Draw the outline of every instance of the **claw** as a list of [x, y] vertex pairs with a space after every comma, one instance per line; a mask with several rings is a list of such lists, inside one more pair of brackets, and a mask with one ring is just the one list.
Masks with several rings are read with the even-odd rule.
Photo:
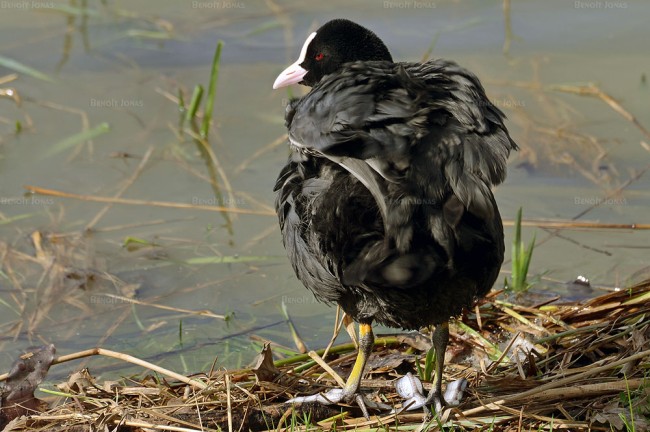
[[454, 407], [459, 405], [464, 394], [464, 392], [467, 388], [469, 383], [466, 379], [463, 378], [452, 382], [447, 385], [444, 395], [444, 400], [448, 406]]
[[324, 405], [332, 405], [340, 402], [343, 398], [343, 389], [339, 388], [334, 388], [325, 393], [320, 393], [308, 396], [297, 397], [287, 400], [286, 403], [289, 404], [317, 403]]
[[409, 372], [403, 377], [396, 381], [395, 385], [397, 393], [406, 400], [403, 405], [407, 411], [415, 410], [432, 404], [437, 414], [441, 413], [444, 406], [457, 406], [462, 398], [464, 390], [468, 387], [468, 383], [466, 379], [460, 379], [453, 382], [449, 383], [443, 396], [436, 393], [434, 388], [425, 398], [422, 384], [419, 378], [413, 375]]
[[405, 400], [403, 404], [407, 411], [418, 409], [426, 405], [426, 401], [422, 384], [420, 380], [409, 372], [407, 374], [395, 382], [395, 387], [398, 394], [401, 397]]
[[[344, 390], [340, 388], [334, 388], [325, 393], [321, 393], [309, 396], [298, 397], [290, 399], [285, 403], [292, 404], [317, 403], [324, 405], [332, 405], [342, 402], [347, 403]], [[364, 395], [358, 393], [353, 395], [353, 400], [358, 405], [366, 419], [369, 419], [369, 414], [368, 409], [383, 411], [392, 409], [391, 407], [385, 404], [372, 401], [365, 397]]]
[[391, 406], [380, 402], [376, 402], [367, 398], [364, 396], [359, 394], [357, 397], [358, 399], [359, 397], [363, 399], [366, 406], [372, 410], [383, 411], [391, 410], [392, 408]]
[[433, 389], [432, 389], [427, 396], [423, 407], [425, 411], [425, 413], [428, 412], [426, 406], [433, 406], [434, 411], [437, 415], [441, 414], [444, 406], [446, 406], [443, 396], [438, 393]]

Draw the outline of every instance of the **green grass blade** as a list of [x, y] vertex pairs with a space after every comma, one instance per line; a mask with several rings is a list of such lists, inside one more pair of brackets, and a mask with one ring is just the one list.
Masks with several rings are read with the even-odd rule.
[[420, 363], [420, 359], [416, 354], [415, 359], [416, 371], [418, 376], [422, 381], [426, 381], [425, 379], [425, 375]]
[[207, 138], [211, 122], [216, 94], [216, 87], [219, 71], [220, 58], [223, 45], [223, 41], [219, 40], [217, 45], [213, 59], [207, 98], [201, 130], [201, 135], [203, 138]]
[[455, 325], [478, 340], [483, 346], [485, 348], [490, 359], [495, 361], [500, 358], [503, 354], [499, 347], [488, 340], [484, 337], [478, 332], [472, 328], [460, 321], [456, 321]]
[[[1, 298], [0, 299], [0, 305], [4, 306], [13, 311], [18, 317], [22, 316], [21, 312], [5, 301]], [[5, 276], [6, 276], [3, 271], [2, 275]]]
[[648, 302], [650, 302], [650, 291], [645, 293], [644, 293], [635, 297], [631, 298], [623, 303], [623, 305], [628, 305], [636, 303], [640, 304]]
[[[13, 222], [28, 218], [33, 217], [35, 213], [24, 213], [26, 214], [22, 214], [14, 216], [4, 219], [0, 220], [0, 225], [4, 225], [13, 223]], [[2, 200], [0, 200], [0, 203], [2, 203]]]
[[431, 382], [433, 374], [434, 367], [437, 356], [442, 354], [444, 357], [444, 353], [440, 353], [436, 352], [434, 347], [432, 347], [428, 350], [425, 361], [424, 380], [427, 382]]
[[123, 240], [122, 247], [131, 252], [142, 248], [149, 247], [155, 247], [159, 245], [154, 242], [144, 239], [132, 236], [128, 236]]
[[72, 16], [85, 17], [100, 17], [101, 13], [95, 9], [90, 9], [86, 7], [77, 7], [66, 5], [54, 5], [48, 9], [54, 12], [59, 12], [68, 15]]
[[523, 281], [524, 284], [528, 285], [527, 281], [526, 281], [529, 268], [535, 244], [536, 239], [536, 235], [534, 235], [523, 256], [523, 261], [522, 272], [524, 276]]
[[136, 244], [145, 245], [150, 246], [148, 245], [153, 245], [153, 243], [147, 240], [136, 237], [131, 236], [127, 236], [124, 240], [122, 246], [124, 247], [128, 246], [132, 244]]
[[510, 280], [506, 279], [506, 289], [516, 292], [521, 292], [526, 290], [532, 285], [528, 280], [528, 274], [536, 239], [534, 234], [532, 241], [526, 246], [522, 240], [521, 235], [522, 209], [520, 207], [516, 217], [514, 238], [512, 244], [512, 270]]
[[521, 241], [521, 224], [522, 208], [520, 207], [517, 213], [515, 224], [515, 234], [512, 245], [512, 254], [511, 258], [512, 262], [512, 268], [511, 279], [512, 285], [510, 288], [517, 291], [520, 286], [520, 264], [519, 257], [520, 259]]
[[201, 101], [203, 94], [203, 87], [200, 85], [196, 85], [193, 92], [189, 108], [186, 113], [186, 122], [189, 123], [193, 120], [195, 116]]
[[106, 133], [111, 129], [108, 123], [101, 123], [101, 124], [92, 129], [78, 133], [58, 142], [50, 147], [44, 154], [45, 157], [50, 157], [62, 152], [82, 142], [94, 139], [95, 138]]
[[50, 82], [54, 82], [54, 79], [43, 73], [35, 69], [25, 65], [17, 61], [10, 58], [6, 57], [0, 55], [0, 66], [2, 66], [20, 73], [45, 81]]
[[437, 31], [434, 35], [427, 49], [423, 55], [422, 58], [422, 62], [426, 62], [430, 57], [441, 35], [441, 31]]
[[146, 327], [142, 322], [139, 317], [137, 313], [136, 305], [135, 304], [131, 304], [131, 310], [134, 320], [134, 321], [140, 330], [145, 331]]
[[153, 40], [170, 40], [175, 39], [171, 33], [164, 31], [152, 31], [136, 29], [132, 29], [125, 32], [125, 35], [130, 38], [146, 39]]
[[186, 120], [187, 110], [185, 103], [183, 91], [179, 87], [178, 94], [178, 98], [179, 120], [179, 136], [183, 136], [184, 125]]
[[61, 397], [66, 397], [78, 399], [82, 401], [91, 400], [99, 400], [96, 398], [90, 397], [78, 394], [69, 393], [45, 388], [41, 387], [38, 388], [39, 391], [47, 394], [56, 396]]
[[281, 303], [281, 308], [283, 316], [284, 316], [290, 331], [294, 344], [298, 347], [300, 351], [307, 352], [308, 350], [304, 344], [288, 312], [286, 304], [283, 299]]

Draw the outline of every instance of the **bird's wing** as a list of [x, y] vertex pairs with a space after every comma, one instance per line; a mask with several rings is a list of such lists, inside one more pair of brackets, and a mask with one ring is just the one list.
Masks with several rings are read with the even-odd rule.
[[[516, 146], [509, 136], [503, 122], [504, 114], [489, 101], [478, 79], [470, 72], [452, 62], [436, 60], [421, 64], [377, 62], [350, 63], [339, 73], [327, 76], [307, 95], [291, 106], [287, 113], [287, 123], [291, 143], [308, 152], [318, 154], [336, 162], [343, 160], [357, 159], [355, 170], [347, 169], [371, 190], [381, 208], [379, 194], [385, 194], [385, 190], [370, 173], [374, 171], [390, 183], [399, 183], [415, 164], [428, 164], [429, 173], [422, 173], [423, 181], [432, 180], [434, 186], [426, 198], [445, 200], [450, 188], [468, 210], [483, 216], [490, 214], [486, 199], [490, 193], [490, 187], [502, 182], [505, 177], [507, 156]], [[360, 169], [360, 165], [366, 165], [373, 170]]]
[[[390, 154], [404, 150], [417, 131], [407, 123], [416, 121], [413, 102], [401, 87], [397, 76], [391, 73], [394, 67], [391, 63], [381, 62], [350, 63], [341, 73], [327, 76], [293, 107], [293, 112], [287, 114], [290, 139], [293, 144], [326, 155], [351, 157], [364, 160], [380, 155], [384, 157]], [[376, 63], [376, 67], [368, 66]]]

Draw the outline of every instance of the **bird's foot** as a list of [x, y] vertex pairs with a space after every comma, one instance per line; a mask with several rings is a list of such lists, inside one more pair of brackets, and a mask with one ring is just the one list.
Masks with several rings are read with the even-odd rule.
[[391, 407], [382, 403], [378, 403], [371, 401], [361, 394], [359, 390], [362, 375], [368, 358], [372, 350], [374, 342], [374, 338], [371, 327], [369, 323], [360, 323], [359, 328], [359, 351], [353, 367], [348, 379], [342, 388], [333, 389], [324, 393], [310, 396], [293, 398], [287, 402], [297, 404], [301, 403], [314, 402], [325, 405], [335, 404], [342, 402], [347, 404], [356, 403], [362, 411], [365, 418], [369, 419], [368, 408], [375, 410], [390, 410]]
[[466, 379], [459, 379], [448, 384], [444, 394], [444, 396], [439, 393], [433, 388], [426, 397], [420, 379], [408, 372], [405, 376], [396, 381], [395, 385], [397, 393], [405, 400], [403, 405], [407, 411], [423, 408], [426, 410], [426, 407], [431, 405], [437, 414], [440, 414], [445, 406], [458, 406], [467, 387], [468, 383]]
[[430, 391], [426, 399], [425, 407], [430, 405], [433, 406], [436, 414], [440, 414], [445, 406], [450, 407], [458, 406], [468, 385], [468, 381], [466, 379], [462, 378], [448, 384], [443, 395], [437, 392], [435, 388]]
[[370, 400], [360, 393], [353, 393], [349, 394], [342, 388], [335, 388], [323, 393], [307, 396], [293, 398], [285, 402], [291, 404], [318, 403], [324, 405], [331, 405], [341, 403], [351, 404], [356, 403], [361, 410], [365, 418], [369, 420], [369, 413], [368, 409], [380, 411], [390, 410], [392, 408], [385, 404]]

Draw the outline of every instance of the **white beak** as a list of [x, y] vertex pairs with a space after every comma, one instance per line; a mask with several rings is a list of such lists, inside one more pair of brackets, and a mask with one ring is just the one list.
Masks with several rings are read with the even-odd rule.
[[301, 61], [297, 61], [285, 69], [276, 79], [273, 85], [273, 89], [277, 89], [283, 87], [293, 84], [299, 83], [307, 73], [307, 70], [306, 70], [300, 66]]
[[304, 43], [297, 61], [285, 69], [276, 79], [273, 85], [273, 89], [277, 89], [283, 87], [293, 84], [299, 83], [307, 73], [308, 71], [301, 66], [305, 59], [307, 51], [309, 45], [316, 35], [316, 32], [312, 32]]

